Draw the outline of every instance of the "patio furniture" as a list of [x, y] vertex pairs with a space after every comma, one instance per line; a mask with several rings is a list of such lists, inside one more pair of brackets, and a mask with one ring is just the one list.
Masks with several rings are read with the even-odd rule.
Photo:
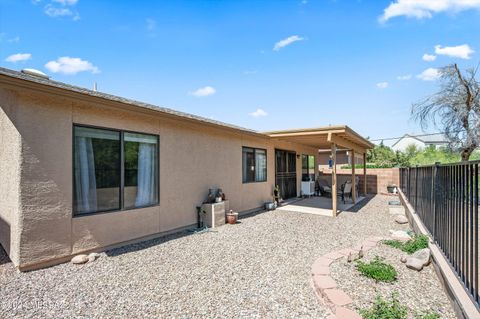
[[331, 197], [331, 193], [332, 191], [331, 187], [326, 180], [322, 179], [317, 179], [316, 184], [316, 188], [320, 193], [321, 196]]

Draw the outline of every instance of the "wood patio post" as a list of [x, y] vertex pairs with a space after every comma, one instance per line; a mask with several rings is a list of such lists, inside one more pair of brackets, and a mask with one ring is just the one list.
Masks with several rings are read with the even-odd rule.
[[364, 179], [363, 184], [363, 191], [365, 197], [367, 194], [367, 170], [366, 165], [367, 167], [366, 156], [366, 152], [364, 152], [363, 157], [363, 175]]
[[331, 147], [332, 167], [332, 175], [331, 173], [332, 179], [332, 188], [331, 192], [332, 200], [332, 211], [333, 217], [336, 217], [337, 213], [337, 184], [336, 163], [336, 144], [332, 142]]
[[351, 159], [352, 171], [351, 169], [352, 177], [351, 175], [352, 192], [351, 194], [353, 203], [355, 204], [356, 202], [356, 188], [355, 169], [355, 152], [352, 148], [351, 153]]

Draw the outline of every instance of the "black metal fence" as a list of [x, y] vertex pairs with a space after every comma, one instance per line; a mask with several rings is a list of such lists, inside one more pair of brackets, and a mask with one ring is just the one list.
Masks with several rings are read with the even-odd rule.
[[479, 257], [478, 253], [479, 235], [478, 231], [479, 219], [479, 161], [450, 164], [438, 164], [430, 166], [420, 166], [412, 168], [400, 168], [400, 187], [430, 233], [433, 239], [443, 252], [467, 291], [478, 306], [480, 305], [478, 286], [479, 282]]

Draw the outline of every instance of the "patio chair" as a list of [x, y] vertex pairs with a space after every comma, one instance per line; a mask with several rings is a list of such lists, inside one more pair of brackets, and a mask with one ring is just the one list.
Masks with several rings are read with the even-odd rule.
[[322, 179], [317, 179], [316, 184], [316, 191], [318, 188], [318, 192], [319, 190], [321, 196], [324, 196], [331, 197], [331, 191], [332, 191], [331, 187], [326, 180]]
[[344, 204], [347, 202], [345, 200], [346, 196], [352, 198], [352, 184], [350, 180], [348, 180], [343, 184], [341, 185], [340, 194], [341, 197]]

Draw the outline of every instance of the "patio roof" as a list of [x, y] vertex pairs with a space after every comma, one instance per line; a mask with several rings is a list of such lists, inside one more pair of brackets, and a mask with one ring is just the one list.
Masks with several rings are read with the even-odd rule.
[[357, 153], [361, 154], [365, 154], [366, 150], [374, 148], [374, 144], [367, 140], [347, 126], [345, 125], [335, 125], [337, 126], [332, 126], [313, 128], [264, 132], [264, 134], [276, 139], [286, 141], [302, 144], [320, 149], [330, 149], [332, 144], [335, 144], [340, 147], [353, 150]]

